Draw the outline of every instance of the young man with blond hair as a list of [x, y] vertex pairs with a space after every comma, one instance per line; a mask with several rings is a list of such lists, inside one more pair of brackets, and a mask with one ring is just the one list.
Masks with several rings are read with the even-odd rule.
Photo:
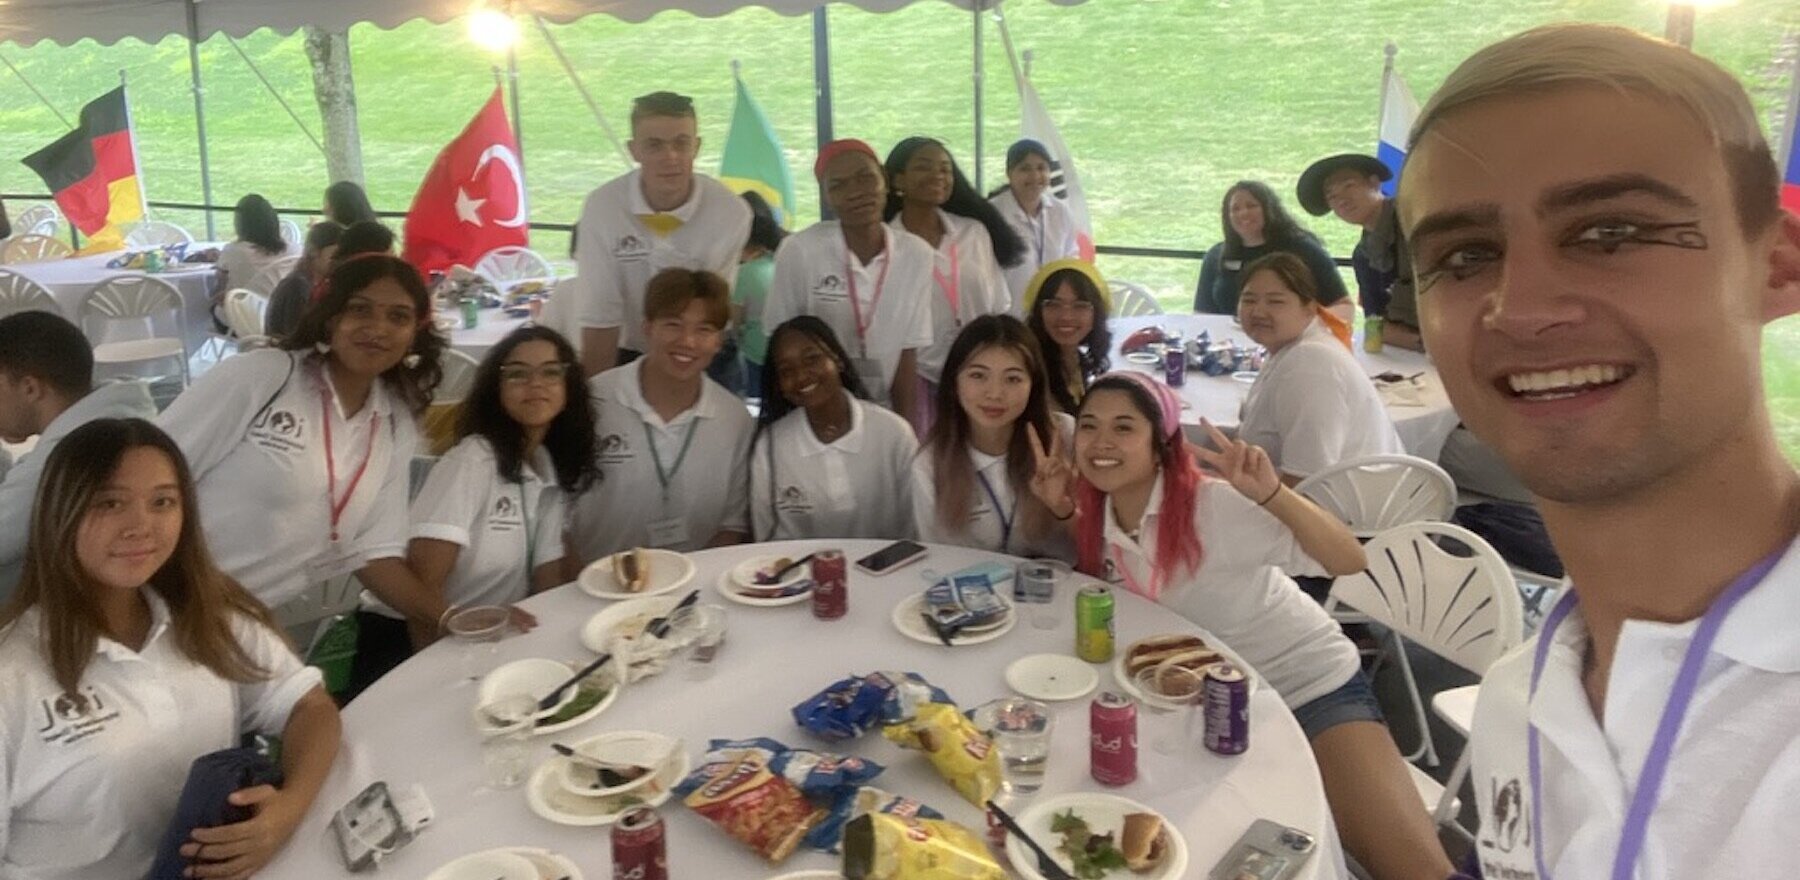
[[1658, 878], [1765, 877], [1786, 874], [1800, 819], [1800, 611], [1800, 478], [1775, 441], [1761, 376], [1761, 328], [1800, 309], [1800, 218], [1779, 208], [1776, 164], [1743, 88], [1718, 66], [1686, 50], [1618, 27], [1562, 25], [1536, 29], [1482, 49], [1451, 74], [1415, 124], [1398, 204], [1415, 265], [1422, 329], [1452, 400], [1468, 428], [1493, 447], [1533, 493], [1572, 582], [1536, 637], [1497, 663], [1484, 679], [1473, 732], [1473, 783], [1482, 817], [1476, 853], [1488, 878]]

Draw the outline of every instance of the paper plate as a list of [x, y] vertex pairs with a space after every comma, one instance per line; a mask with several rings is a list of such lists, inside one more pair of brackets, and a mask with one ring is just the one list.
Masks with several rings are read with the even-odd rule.
[[[577, 753], [587, 756], [604, 756], [607, 760], [647, 767], [661, 766], [672, 760], [675, 753], [682, 750], [682, 742], [671, 737], [648, 731], [612, 731], [569, 744]], [[565, 792], [586, 798], [607, 797], [633, 793], [650, 785], [657, 774], [647, 774], [629, 783], [629, 788], [604, 794], [591, 790], [596, 781], [596, 775], [592, 768], [570, 759], [564, 759], [557, 778]]]
[[[498, 667], [483, 677], [478, 688], [477, 707], [484, 706], [502, 698], [517, 694], [529, 695], [534, 699], [540, 699], [568, 679], [575, 670], [560, 661], [539, 658], [511, 662]], [[566, 688], [555, 706], [547, 710], [538, 710], [537, 714], [540, 718], [552, 715], [573, 700], [575, 688]]]
[[627, 626], [627, 632], [640, 633], [655, 618], [668, 615], [680, 601], [680, 597], [665, 595], [623, 601], [608, 607], [592, 616], [581, 629], [580, 638], [584, 647], [597, 654], [608, 650], [611, 635], [618, 627]]
[[645, 590], [635, 593], [622, 590], [612, 576], [612, 555], [606, 556], [587, 566], [578, 577], [578, 583], [584, 592], [602, 599], [628, 599], [659, 595], [681, 588], [695, 576], [696, 567], [692, 560], [680, 553], [659, 549], [646, 549], [651, 571], [650, 581]]
[[[1219, 653], [1226, 661], [1230, 662], [1244, 672], [1253, 694], [1261, 687], [1260, 679], [1256, 672], [1235, 653], [1207, 633], [1192, 633], [1204, 641], [1207, 649]], [[1113, 676], [1117, 685], [1124, 691], [1140, 701], [1148, 699], [1136, 686], [1126, 666], [1126, 661], [1130, 651], [1130, 647], [1136, 645], [1136, 641], [1117, 651], [1112, 667]]]
[[1033, 699], [1053, 702], [1078, 699], [1093, 691], [1098, 686], [1099, 676], [1092, 665], [1073, 656], [1057, 654], [1036, 654], [1020, 658], [1007, 667], [1004, 678], [1009, 686], [1023, 696]]
[[[896, 628], [906, 637], [925, 644], [942, 646], [942, 642], [924, 621], [921, 613], [923, 594], [914, 594], [904, 599], [894, 606], [891, 619]], [[994, 640], [1006, 634], [1016, 625], [1018, 616], [1010, 601], [1002, 597], [1010, 609], [999, 623], [979, 631], [965, 629], [952, 638], [952, 646], [960, 646], [978, 644]]]
[[1253, 371], [1239, 371], [1231, 374], [1231, 378], [1238, 382], [1249, 384], [1254, 383], [1260, 373]]
[[[609, 664], [597, 673], [613, 681], [611, 689], [601, 700], [584, 712], [569, 719], [554, 723], [539, 723], [533, 730], [534, 735], [539, 736], [557, 733], [585, 723], [602, 713], [616, 701], [620, 688], [616, 675]], [[476, 709], [501, 695], [500, 686], [494, 678], [511, 666], [523, 663], [550, 662], [562, 667], [563, 681], [578, 668], [555, 661], [534, 661], [520, 661], [500, 667], [483, 679], [478, 688]], [[560, 681], [551, 683], [542, 690], [546, 693]], [[571, 688], [572, 693], [578, 688]]]
[[440, 867], [427, 876], [426, 880], [541, 880], [536, 863], [521, 854], [508, 849], [496, 849], [463, 856]]
[[[717, 590], [727, 599], [733, 602], [754, 607], [781, 607], [805, 602], [811, 599], [811, 585], [802, 578], [789, 578], [787, 583], [805, 583], [804, 588], [792, 595], [769, 598], [761, 598], [744, 594], [739, 588], [739, 583], [735, 569], [722, 573], [716, 584]], [[765, 557], [771, 559], [775, 557]]]
[[578, 866], [566, 856], [543, 849], [524, 847], [518, 847], [508, 851], [522, 856], [531, 861], [537, 869], [539, 880], [585, 880], [584, 875]]
[[[1111, 794], [1090, 792], [1066, 795], [1039, 801], [1017, 817], [1018, 825], [1053, 857], [1064, 870], [1072, 870], [1072, 863], [1058, 849], [1063, 837], [1051, 831], [1051, 820], [1056, 814], [1072, 810], [1097, 834], [1113, 833], [1117, 841], [1126, 814], [1142, 812], [1161, 814], [1137, 802]], [[1133, 873], [1120, 868], [1110, 875], [1140, 880], [1182, 880], [1187, 869], [1188, 849], [1182, 835], [1163, 817], [1169, 840], [1168, 851], [1159, 867], [1143, 873]], [[1017, 836], [1008, 835], [1006, 845], [1007, 855], [1014, 869], [1026, 880], [1046, 880], [1036, 869], [1037, 858]]]
[[532, 774], [526, 786], [527, 804], [535, 814], [554, 823], [573, 826], [599, 826], [611, 824], [630, 808], [640, 805], [658, 807], [670, 799], [673, 787], [690, 771], [690, 762], [685, 749], [678, 749], [657, 777], [658, 792], [646, 798], [640, 792], [611, 798], [593, 798], [565, 792], [560, 779], [567, 759], [558, 756], [541, 763]]
[[1123, 356], [1128, 362], [1140, 365], [1159, 365], [1163, 363], [1163, 357], [1157, 353], [1139, 351], [1141, 352], [1135, 352], [1127, 353]]
[[[756, 556], [742, 561], [732, 567], [728, 572], [733, 582], [745, 587], [766, 586], [756, 584], [755, 575], [761, 570], [785, 559], [791, 562], [799, 558], [769, 554]], [[808, 579], [810, 575], [810, 563], [798, 565], [781, 581], [764, 588], [790, 587]]]

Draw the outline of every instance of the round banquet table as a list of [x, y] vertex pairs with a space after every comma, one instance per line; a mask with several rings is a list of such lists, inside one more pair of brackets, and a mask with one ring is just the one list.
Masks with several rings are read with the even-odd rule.
[[[913, 670], [945, 690], [965, 709], [1010, 693], [1002, 674], [1009, 663], [1028, 654], [1072, 651], [1074, 584], [1058, 585], [1059, 626], [1041, 631], [1026, 620], [995, 641], [952, 648], [918, 643], [900, 634], [889, 619], [894, 604], [924, 588], [923, 572], [949, 573], [971, 564], [1008, 557], [934, 544], [925, 560], [877, 579], [850, 567], [848, 615], [831, 623], [813, 618], [808, 603], [763, 609], [731, 603], [715, 587], [729, 567], [749, 557], [773, 553], [797, 558], [814, 549], [838, 547], [855, 560], [887, 542], [844, 540], [746, 545], [694, 553], [697, 576], [672, 597], [699, 588], [702, 601], [726, 607], [728, 632], [711, 679], [688, 681], [677, 659], [663, 674], [625, 687], [611, 707], [579, 727], [536, 740], [543, 759], [551, 758], [550, 741], [572, 743], [602, 732], [643, 729], [679, 737], [697, 763], [709, 739], [768, 736], [794, 747], [856, 754], [887, 766], [871, 785], [916, 798], [980, 833], [984, 814], [955, 793], [920, 753], [902, 751], [873, 731], [854, 741], [831, 743], [813, 738], [794, 723], [789, 709], [841, 677], [879, 670]], [[475, 687], [457, 683], [461, 668], [452, 645], [440, 641], [378, 681], [344, 711], [344, 748], [323, 791], [284, 852], [258, 876], [270, 880], [348, 876], [327, 831], [330, 815], [370, 782], [384, 779], [394, 791], [421, 784], [435, 807], [434, 824], [380, 866], [385, 876], [420, 878], [459, 856], [496, 847], [533, 846], [565, 854], [592, 880], [611, 877], [609, 828], [565, 828], [530, 811], [524, 789], [482, 790], [483, 766], [471, 715]], [[1315, 834], [1319, 847], [1300, 877], [1325, 879], [1347, 876], [1312, 752], [1292, 715], [1272, 689], [1258, 686], [1251, 699], [1251, 748], [1241, 756], [1220, 757], [1197, 746], [1179, 755], [1162, 755], [1150, 748], [1151, 725], [1172, 719], [1140, 711], [1138, 780], [1110, 790], [1090, 778], [1087, 741], [1089, 698], [1050, 704], [1055, 718], [1048, 772], [1041, 792], [1015, 800], [1015, 816], [1040, 797], [1079, 791], [1110, 791], [1154, 807], [1178, 828], [1190, 848], [1189, 877], [1204, 876], [1257, 817], [1270, 819]], [[666, 824], [671, 878], [756, 880], [804, 869], [834, 869], [839, 857], [801, 849], [776, 869], [673, 798], [658, 809]], [[609, 604], [568, 584], [525, 601], [540, 623], [533, 632], [500, 642], [497, 663], [538, 656], [584, 662], [594, 656], [579, 643], [579, 628]], [[1199, 630], [1172, 611], [1115, 590], [1118, 645], [1156, 633]], [[1109, 663], [1098, 668], [1101, 689], [1116, 689]]]
[[[115, 276], [145, 274], [141, 271], [107, 268], [108, 262], [127, 253], [121, 250], [106, 253], [40, 262], [11, 265], [7, 268], [47, 288], [56, 300], [63, 316], [78, 324], [82, 301], [99, 283]], [[171, 283], [179, 292], [183, 303], [180, 329], [190, 357], [212, 334], [211, 296], [216, 277], [216, 266], [211, 263], [180, 263], [152, 276]], [[194, 248], [211, 247], [206, 243], [195, 243]]]
[[509, 316], [502, 308], [479, 309], [477, 327], [467, 330], [462, 325], [460, 311], [439, 310], [438, 318], [447, 318], [455, 322], [449, 332], [450, 344], [452, 348], [478, 361], [482, 360], [489, 349], [514, 330], [530, 322], [530, 318]]
[[[1435, 462], [1449, 434], [1461, 421], [1453, 409], [1437, 373], [1425, 354], [1388, 346], [1378, 353], [1367, 353], [1361, 347], [1361, 329], [1357, 329], [1353, 354], [1369, 376], [1390, 372], [1416, 378], [1411, 384], [1414, 390], [1404, 400], [1384, 390], [1381, 394], [1408, 454]], [[1165, 314], [1111, 319], [1108, 324], [1112, 334], [1112, 368], [1164, 375], [1160, 365], [1139, 365], [1126, 360], [1119, 349], [1126, 338], [1139, 329], [1157, 327], [1178, 332], [1189, 341], [1206, 330], [1213, 342], [1234, 342], [1242, 347], [1254, 345], [1232, 316], [1208, 314]], [[1190, 369], [1183, 387], [1175, 390], [1184, 402], [1183, 423], [1191, 440], [1205, 442], [1204, 433], [1198, 427], [1202, 416], [1221, 428], [1236, 427], [1249, 384], [1225, 375], [1215, 377]]]

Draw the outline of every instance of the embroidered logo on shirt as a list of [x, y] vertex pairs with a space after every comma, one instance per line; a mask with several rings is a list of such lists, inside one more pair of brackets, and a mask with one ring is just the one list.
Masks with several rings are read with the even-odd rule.
[[253, 444], [268, 451], [291, 455], [305, 449], [304, 417], [288, 409], [272, 409], [260, 414], [251, 424], [246, 438]]
[[1479, 856], [1484, 876], [1493, 880], [1534, 880], [1537, 872], [1528, 864], [1508, 864], [1525, 857], [1531, 848], [1531, 825], [1527, 818], [1528, 806], [1525, 801], [1521, 781], [1515, 777], [1501, 783], [1498, 777], [1490, 777], [1486, 796], [1490, 802], [1489, 821], [1483, 821], [1479, 839], [1480, 852]]
[[807, 514], [812, 512], [813, 506], [803, 489], [796, 485], [788, 485], [781, 488], [777, 500], [777, 509], [784, 513]]
[[503, 494], [497, 497], [488, 521], [489, 528], [495, 531], [509, 531], [519, 528], [522, 524], [519, 506], [512, 497]]
[[71, 745], [103, 732], [107, 725], [120, 717], [119, 711], [108, 704], [97, 687], [90, 686], [81, 689], [78, 696], [65, 693], [39, 701], [44, 724], [37, 731], [42, 742], [52, 745]]
[[648, 256], [650, 249], [649, 243], [637, 235], [628, 233], [622, 236], [617, 240], [614, 250], [615, 257], [621, 260], [641, 260]]
[[830, 300], [844, 300], [848, 294], [848, 286], [843, 278], [835, 274], [828, 274], [818, 280], [812, 288], [811, 294], [814, 298]]
[[625, 435], [614, 433], [604, 435], [599, 442], [599, 457], [601, 465], [619, 464], [630, 460], [634, 456]]

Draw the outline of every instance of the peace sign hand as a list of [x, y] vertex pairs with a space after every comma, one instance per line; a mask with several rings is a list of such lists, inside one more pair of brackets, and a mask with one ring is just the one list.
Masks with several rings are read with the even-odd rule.
[[1060, 432], [1052, 428], [1050, 449], [1046, 451], [1035, 430], [1028, 427], [1026, 431], [1033, 455], [1034, 463], [1030, 484], [1033, 494], [1059, 518], [1072, 511], [1074, 506], [1073, 494], [1075, 471], [1065, 451]]
[[1282, 486], [1279, 476], [1266, 452], [1259, 447], [1240, 440], [1229, 438], [1204, 418], [1202, 423], [1217, 451], [1198, 446], [1192, 447], [1195, 455], [1205, 465], [1231, 484], [1239, 493], [1259, 504], [1267, 503]]

